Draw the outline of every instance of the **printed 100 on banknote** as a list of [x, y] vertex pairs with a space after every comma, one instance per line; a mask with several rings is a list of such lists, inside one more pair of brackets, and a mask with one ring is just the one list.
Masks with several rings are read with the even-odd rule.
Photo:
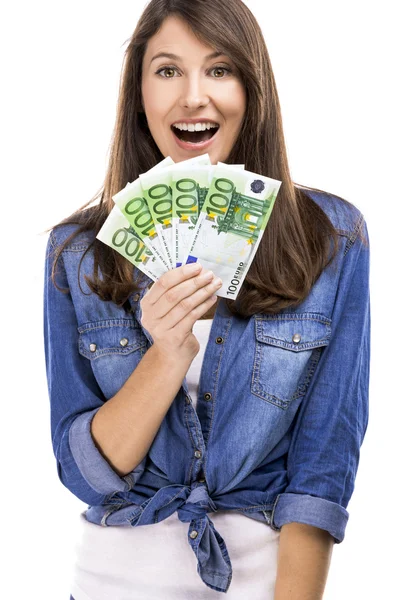
[[273, 208], [281, 182], [267, 177], [226, 165], [214, 166], [212, 180], [195, 227], [193, 238], [189, 245], [188, 254], [185, 263], [200, 262], [204, 267], [213, 271], [215, 276], [221, 277], [223, 284], [216, 294], [235, 300], [259, 245]]

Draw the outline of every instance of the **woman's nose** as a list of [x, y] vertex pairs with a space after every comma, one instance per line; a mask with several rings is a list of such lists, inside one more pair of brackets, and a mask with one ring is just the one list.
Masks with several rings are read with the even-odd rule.
[[192, 109], [207, 105], [209, 101], [209, 95], [208, 95], [205, 82], [202, 82], [198, 76], [183, 78], [183, 86], [180, 101], [180, 105], [185, 108]]

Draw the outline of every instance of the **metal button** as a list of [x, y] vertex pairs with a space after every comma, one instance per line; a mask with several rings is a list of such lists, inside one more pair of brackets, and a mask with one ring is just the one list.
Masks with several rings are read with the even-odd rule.
[[212, 399], [212, 395], [210, 393], [206, 393], [204, 394], [204, 398], [206, 401], [210, 401]]
[[207, 480], [205, 478], [202, 474], [198, 479], [198, 482], [203, 483]]
[[185, 402], [188, 404], [191, 404], [192, 401], [190, 396], [187, 395], [185, 398]]
[[195, 530], [192, 530], [189, 535], [191, 539], [193, 539], [197, 538], [198, 534], [199, 533]]
[[91, 343], [89, 347], [89, 348], [91, 352], [95, 352], [97, 348], [97, 345], [95, 343]]
[[140, 299], [140, 295], [141, 294], [137, 293], [133, 296], [133, 300], [136, 302]]
[[126, 338], [122, 338], [120, 341], [120, 345], [123, 347], [127, 346], [128, 342], [128, 339]]
[[194, 453], [194, 456], [197, 458], [201, 458], [202, 456], [202, 452], [198, 450], [197, 449]]
[[219, 336], [220, 337], [217, 337], [215, 341], [216, 341], [217, 344], [222, 344], [224, 342], [223, 338]]
[[298, 344], [301, 340], [301, 335], [297, 333], [293, 335], [292, 339], [293, 343]]

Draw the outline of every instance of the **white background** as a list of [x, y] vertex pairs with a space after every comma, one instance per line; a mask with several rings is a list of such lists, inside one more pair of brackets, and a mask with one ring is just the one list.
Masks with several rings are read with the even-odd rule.
[[[144, 1], [87, 2], [13, 2], [2, 17], [1, 46], [2, 74], [1, 147], [3, 223], [2, 230], [2, 412], [1, 457], [2, 545], [8, 557], [2, 580], [2, 597], [13, 598], [67, 600], [79, 512], [85, 508], [58, 480], [50, 439], [49, 404], [46, 385], [42, 333], [42, 296], [44, 253], [47, 235], [42, 232], [88, 201], [102, 185], [115, 114], [118, 86], [125, 45], [144, 6]], [[400, 463], [401, 393], [399, 382], [401, 337], [400, 300], [401, 134], [401, 51], [397, 1], [247, 1], [263, 29], [279, 90], [292, 178], [297, 183], [330, 191], [351, 201], [366, 215], [371, 241], [372, 337], [372, 366], [369, 427], [363, 444], [355, 491], [348, 507], [350, 517], [344, 542], [335, 546], [324, 600], [364, 598], [394, 598], [400, 595], [401, 473]]]

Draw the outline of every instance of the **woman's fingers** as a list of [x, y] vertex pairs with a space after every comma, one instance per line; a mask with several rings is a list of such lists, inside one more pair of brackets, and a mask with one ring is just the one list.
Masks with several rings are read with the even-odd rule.
[[154, 304], [170, 289], [181, 283], [183, 281], [195, 277], [202, 269], [202, 265], [199, 263], [190, 263], [170, 270], [162, 275], [153, 285], [149, 291], [145, 296], [150, 305]]
[[142, 316], [141, 323], [150, 333], [154, 341], [164, 352], [175, 353], [179, 356], [187, 355], [194, 357], [200, 347], [192, 332], [193, 325], [216, 301], [215, 293], [222, 285], [221, 279], [214, 277], [212, 271], [206, 272], [200, 264], [191, 264], [174, 269], [166, 273], [154, 283], [150, 290], [143, 297], [141, 301]]
[[[149, 303], [148, 305], [152, 312], [153, 319], [160, 319], [164, 317], [177, 305], [181, 305], [185, 308], [187, 305], [185, 301], [201, 288], [206, 286], [210, 282], [211, 282], [214, 276], [212, 271], [207, 271], [203, 270], [197, 275], [183, 280], [183, 275], [180, 283], [172, 287], [168, 287], [155, 303]], [[166, 278], [166, 279], [162, 287], [170, 285], [171, 279]], [[156, 284], [154, 284], [149, 293], [151, 292]]]
[[180, 324], [176, 327], [184, 332], [191, 331], [194, 324], [198, 319], [200, 319], [217, 300], [217, 295], [212, 295], [207, 298], [204, 302], [200, 304], [196, 307], [182, 319]]
[[205, 285], [190, 295], [186, 296], [169, 311], [163, 318], [164, 327], [167, 330], [174, 328], [176, 326], [187, 328], [187, 323], [191, 323], [187, 330], [190, 330], [196, 320], [200, 318], [213, 303], [212, 299], [217, 297], [214, 295], [221, 286], [223, 282], [218, 278], [214, 278], [211, 282]]
[[190, 299], [196, 292], [204, 287], [212, 281], [214, 277], [212, 271], [202, 271], [200, 274], [185, 281], [166, 291], [157, 304], [153, 307], [155, 312], [154, 313], [156, 318], [161, 318], [168, 314], [175, 306], [181, 306], [184, 308], [187, 306]]
[[214, 276], [213, 272], [204, 270], [201, 264], [191, 264], [174, 269], [166, 273], [156, 281], [141, 301], [142, 316], [141, 320], [142, 324], [150, 333], [154, 340], [154, 344], [158, 344], [167, 351], [182, 353], [187, 350], [193, 356], [195, 339], [192, 333], [192, 328], [196, 320], [200, 318], [216, 301], [215, 294], [222, 284], [221, 280]]

